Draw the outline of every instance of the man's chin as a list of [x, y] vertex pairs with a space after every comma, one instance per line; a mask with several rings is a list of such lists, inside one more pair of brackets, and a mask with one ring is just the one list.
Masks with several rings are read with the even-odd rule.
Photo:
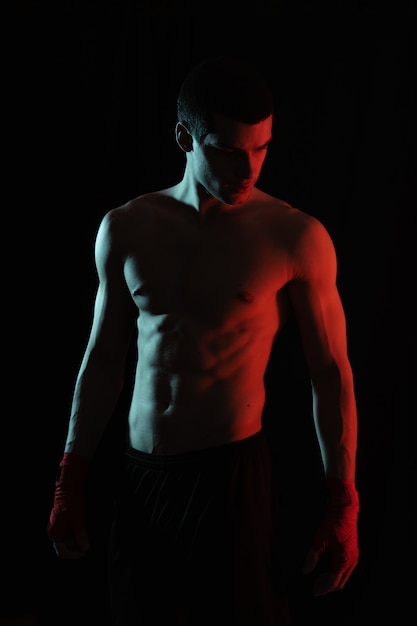
[[239, 205], [245, 203], [248, 199], [250, 195], [251, 189], [244, 189], [246, 190], [229, 191], [223, 194], [222, 201], [226, 204], [233, 206]]

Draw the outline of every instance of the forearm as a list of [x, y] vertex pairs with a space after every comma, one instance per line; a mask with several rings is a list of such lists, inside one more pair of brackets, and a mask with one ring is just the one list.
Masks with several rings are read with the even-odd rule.
[[335, 479], [355, 481], [357, 440], [357, 412], [352, 373], [348, 369], [342, 376], [336, 367], [332, 372], [327, 372], [325, 377], [312, 383], [313, 399], [313, 414], [326, 477], [327, 480]]
[[322, 456], [327, 486], [327, 504], [321, 521], [314, 535], [304, 563], [304, 573], [309, 574], [314, 571], [323, 553], [329, 553], [331, 557], [330, 564], [327, 569], [316, 577], [313, 586], [313, 595], [318, 596], [343, 588], [357, 564], [359, 554], [358, 543], [357, 524], [359, 508], [359, 498], [355, 483], [357, 436], [357, 416], [352, 374], [349, 367], [345, 367], [343, 375], [334, 364], [323, 377], [316, 378], [313, 383], [313, 402], [315, 425]]
[[120, 368], [116, 374], [114, 366], [108, 368], [98, 360], [90, 358], [87, 364], [83, 363], [77, 378], [71, 408], [71, 414], [65, 446], [65, 452], [72, 452], [90, 459], [94, 454], [114, 411], [122, 389], [124, 371]]
[[96, 450], [116, 405], [122, 387], [123, 377], [123, 368], [105, 359], [99, 358], [97, 354], [93, 355], [89, 352], [84, 358], [76, 382], [69, 425], [64, 454], [59, 466], [59, 471], [55, 486], [54, 503], [50, 516], [47, 529], [49, 537], [53, 543], [56, 554], [61, 558], [74, 559], [84, 556], [89, 548], [89, 543], [86, 514], [87, 505], [86, 496], [86, 484], [91, 460]]

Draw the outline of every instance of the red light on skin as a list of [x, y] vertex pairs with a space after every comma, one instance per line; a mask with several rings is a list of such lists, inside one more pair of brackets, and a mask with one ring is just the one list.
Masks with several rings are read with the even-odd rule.
[[238, 299], [242, 300], [244, 302], [248, 303], [252, 303], [254, 299], [254, 298], [253, 294], [249, 292], [244, 290], [240, 290], [238, 293]]

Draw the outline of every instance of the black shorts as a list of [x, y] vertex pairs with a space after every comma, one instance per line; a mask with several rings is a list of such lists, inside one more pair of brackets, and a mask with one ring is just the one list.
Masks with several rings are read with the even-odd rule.
[[273, 564], [274, 545], [272, 511], [271, 456], [265, 435], [261, 432], [244, 440], [213, 448], [176, 455], [154, 455], [127, 450], [116, 502], [112, 535], [110, 568], [112, 605], [115, 626], [209, 626], [279, 626], [287, 624], [283, 614], [281, 580]]

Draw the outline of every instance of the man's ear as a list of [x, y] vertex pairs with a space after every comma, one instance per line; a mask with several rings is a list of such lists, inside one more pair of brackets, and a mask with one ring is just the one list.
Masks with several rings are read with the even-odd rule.
[[187, 128], [183, 123], [177, 122], [175, 130], [175, 134], [177, 143], [184, 152], [188, 152], [192, 150], [192, 145], [193, 141], [192, 137]]

